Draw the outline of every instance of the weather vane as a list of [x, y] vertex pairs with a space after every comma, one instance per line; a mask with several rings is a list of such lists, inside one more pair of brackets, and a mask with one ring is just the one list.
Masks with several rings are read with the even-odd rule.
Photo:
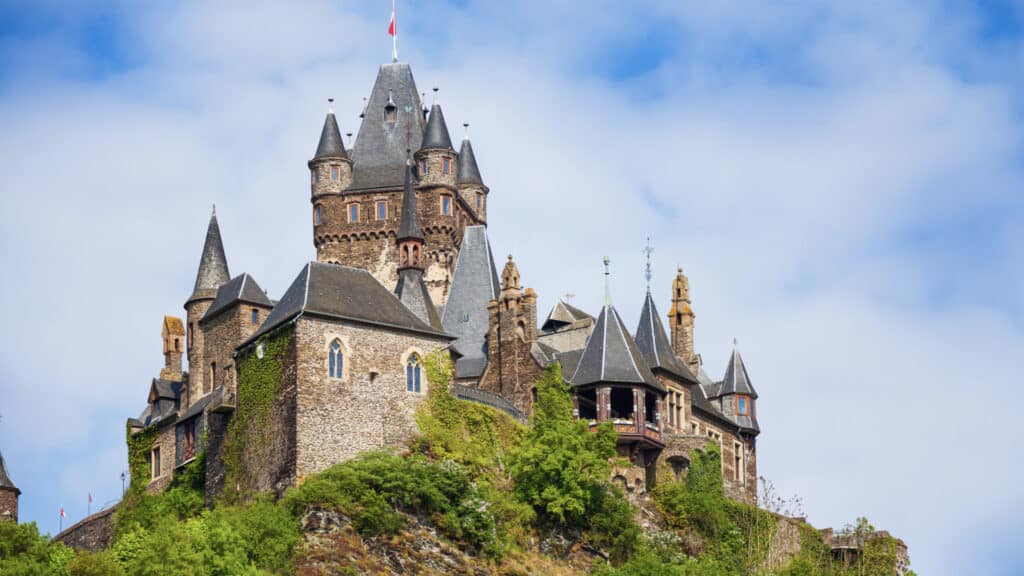
[[605, 256], [603, 259], [605, 270], [605, 306], [611, 306], [610, 288], [609, 281], [610, 271], [609, 267], [610, 263], [609, 257]]
[[650, 290], [650, 284], [652, 277], [652, 272], [651, 257], [655, 249], [651, 245], [650, 238], [648, 235], [646, 245], [643, 250], [646, 259], [645, 270], [645, 278], [646, 278], [648, 293]]

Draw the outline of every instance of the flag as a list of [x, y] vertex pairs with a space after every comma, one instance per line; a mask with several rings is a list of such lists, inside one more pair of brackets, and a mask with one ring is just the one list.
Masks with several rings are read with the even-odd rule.
[[62, 518], [62, 519], [66, 517], [66, 514], [63, 506], [61, 504], [60, 511], [60, 518]]
[[388, 34], [392, 36], [396, 36], [397, 34], [396, 23], [396, 19], [394, 7], [393, 8], [390, 21], [388, 29]]
[[91, 493], [92, 492], [88, 493], [88, 501], [90, 504], [93, 500], [93, 498], [91, 494]]

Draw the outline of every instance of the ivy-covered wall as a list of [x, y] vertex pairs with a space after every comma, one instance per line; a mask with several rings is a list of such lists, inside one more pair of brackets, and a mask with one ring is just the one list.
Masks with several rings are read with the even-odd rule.
[[227, 426], [221, 449], [221, 458], [223, 466], [223, 497], [231, 502], [259, 491], [281, 492], [294, 481], [295, 457], [295, 343], [293, 326], [289, 325], [266, 336], [239, 352], [237, 359], [238, 371], [237, 406]]

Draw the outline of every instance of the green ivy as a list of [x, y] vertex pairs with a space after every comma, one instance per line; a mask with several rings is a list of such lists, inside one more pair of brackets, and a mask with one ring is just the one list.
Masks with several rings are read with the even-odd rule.
[[[240, 353], [238, 364], [238, 378], [237, 405], [230, 422], [222, 450], [222, 458], [225, 469], [225, 478], [223, 496], [227, 501], [236, 501], [241, 495], [236, 487], [245, 492], [251, 489], [252, 483], [251, 475], [242, 461], [245, 451], [255, 451], [253, 458], [258, 462], [269, 441], [269, 420], [272, 407], [281, 389], [284, 370], [293, 343], [294, 331], [293, 326], [287, 326], [263, 338]], [[255, 351], [257, 344], [264, 347], [263, 358], [259, 358]]]
[[151, 475], [149, 459], [152, 449], [159, 432], [156, 426], [150, 426], [132, 435], [130, 424], [126, 431], [128, 450], [129, 471], [131, 483], [129, 489], [130, 493], [138, 494], [143, 492], [148, 485]]

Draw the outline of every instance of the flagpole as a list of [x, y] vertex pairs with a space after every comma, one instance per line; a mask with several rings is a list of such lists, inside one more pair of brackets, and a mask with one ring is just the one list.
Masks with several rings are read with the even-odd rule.
[[396, 32], [392, 35], [393, 41], [393, 62], [398, 62], [397, 43], [397, 23], [396, 4], [396, 0], [393, 0], [392, 19], [394, 23], [394, 30]]

